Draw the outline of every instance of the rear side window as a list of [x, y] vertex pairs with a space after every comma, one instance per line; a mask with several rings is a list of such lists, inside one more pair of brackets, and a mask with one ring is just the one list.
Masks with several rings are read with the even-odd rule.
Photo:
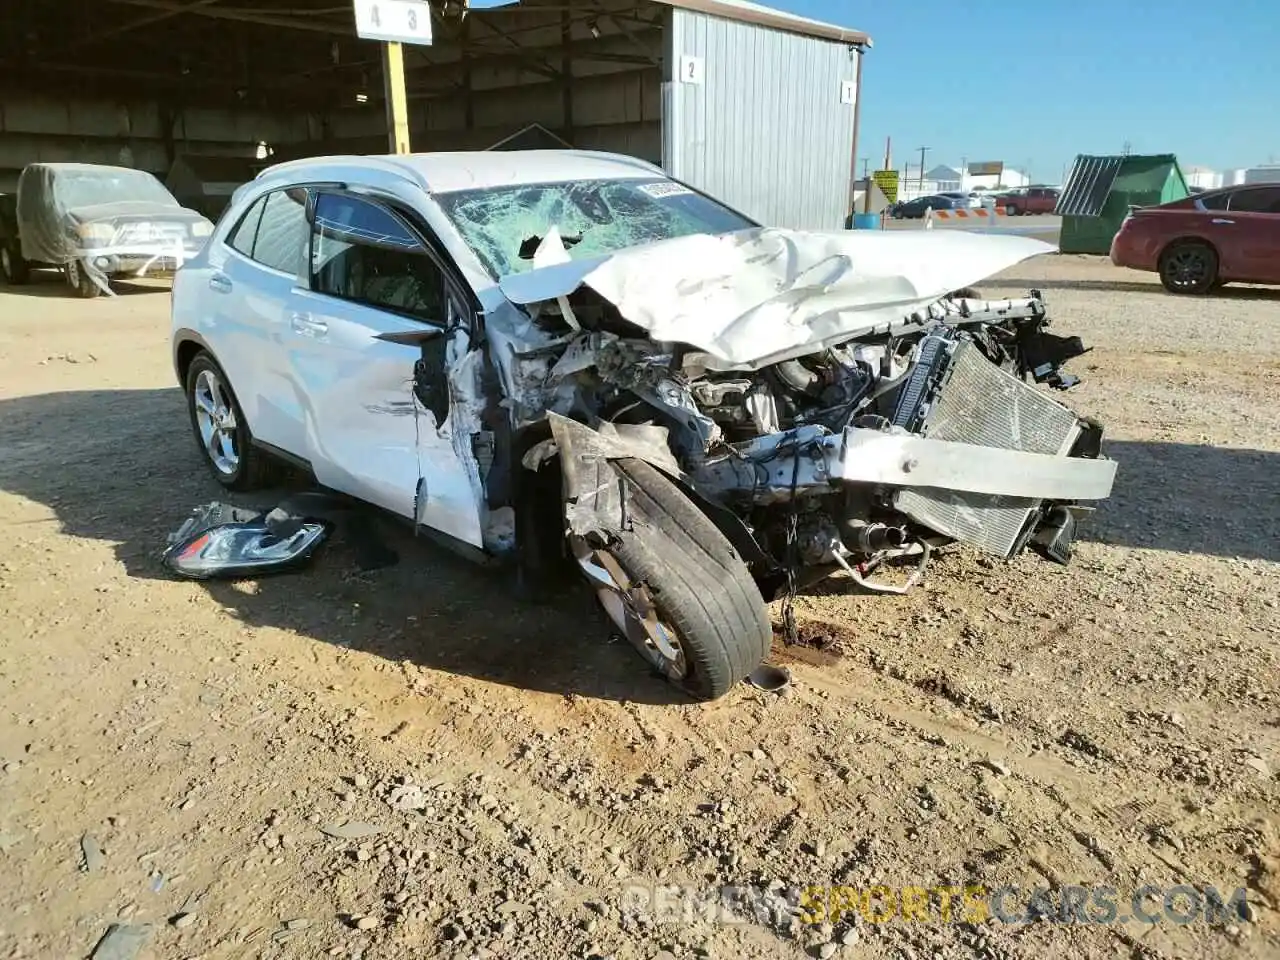
[[275, 191], [267, 196], [255, 240], [253, 258], [267, 266], [296, 276], [302, 268], [309, 231], [305, 212], [306, 190], [291, 190]]
[[1224, 194], [1220, 193], [1200, 197], [1198, 201], [1201, 207], [1207, 210], [1226, 210], [1233, 195], [1229, 193]]
[[245, 256], [252, 257], [253, 253], [253, 246], [265, 201], [265, 197], [257, 199], [233, 229], [227, 240], [228, 245]]
[[1241, 191], [1233, 195], [1228, 209], [1232, 211], [1260, 213], [1280, 213], [1280, 188], [1260, 188]]
[[232, 248], [264, 265], [297, 276], [302, 267], [308, 239], [308, 227], [305, 214], [306, 191], [303, 187], [271, 192], [255, 201], [226, 241]]
[[420, 240], [397, 214], [380, 204], [348, 195], [322, 194], [316, 199], [311, 254], [312, 289], [324, 294], [440, 324], [447, 322], [447, 301], [444, 275]]

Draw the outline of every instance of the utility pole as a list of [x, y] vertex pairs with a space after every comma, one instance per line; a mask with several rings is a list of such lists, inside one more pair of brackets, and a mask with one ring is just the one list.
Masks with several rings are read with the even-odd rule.
[[869, 176], [869, 158], [864, 157], [860, 158], [863, 168], [862, 178], [865, 182]]
[[932, 147], [924, 146], [917, 148], [920, 152], [919, 183], [919, 188], [922, 195], [923, 193], [925, 156], [927, 152]]
[[410, 138], [403, 52], [402, 44], [398, 42], [383, 42], [383, 70], [387, 128], [392, 153], [402, 155], [410, 153]]
[[357, 36], [363, 39], [380, 41], [382, 49], [382, 68], [387, 129], [390, 153], [406, 155], [411, 151], [403, 44], [430, 45], [432, 40], [431, 7], [425, 0], [353, 0]]

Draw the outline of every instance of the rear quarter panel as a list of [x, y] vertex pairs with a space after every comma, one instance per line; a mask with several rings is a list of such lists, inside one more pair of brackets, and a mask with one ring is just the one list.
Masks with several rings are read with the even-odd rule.
[[1160, 256], [1173, 242], [1181, 240], [1194, 240], [1206, 243], [1215, 249], [1219, 257], [1221, 271], [1225, 277], [1235, 266], [1228, 250], [1232, 242], [1230, 235], [1214, 231], [1211, 224], [1213, 213], [1192, 210], [1155, 208], [1135, 213], [1122, 229], [1117, 249], [1122, 265], [1145, 270], [1157, 270]]

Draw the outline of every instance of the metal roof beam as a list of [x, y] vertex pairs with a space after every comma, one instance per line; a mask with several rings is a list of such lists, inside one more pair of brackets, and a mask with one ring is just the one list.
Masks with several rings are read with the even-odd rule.
[[210, 6], [218, 0], [194, 0], [194, 2], [176, 8], [147, 15], [109, 29], [96, 32], [88, 36], [83, 37], [54, 52], [53, 56], [69, 53], [83, 48], [183, 14], [194, 13], [200, 8]]
[[304, 31], [349, 37], [354, 35], [354, 27], [314, 22], [314, 18], [305, 20], [282, 17], [241, 10], [225, 9], [211, 6], [189, 7], [171, 0], [109, 0], [109, 2], [178, 14], [187, 13], [196, 16]]

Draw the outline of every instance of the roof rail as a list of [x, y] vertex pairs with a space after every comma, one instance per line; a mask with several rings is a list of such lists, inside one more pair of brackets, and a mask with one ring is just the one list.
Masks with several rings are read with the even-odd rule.
[[323, 165], [359, 164], [363, 166], [374, 164], [385, 172], [390, 173], [424, 190], [429, 190], [428, 185], [424, 177], [409, 165], [396, 162], [387, 156], [375, 155], [325, 155], [314, 157], [305, 157], [282, 161], [265, 168], [256, 175], [255, 180], [261, 179], [275, 171], [285, 171]]

